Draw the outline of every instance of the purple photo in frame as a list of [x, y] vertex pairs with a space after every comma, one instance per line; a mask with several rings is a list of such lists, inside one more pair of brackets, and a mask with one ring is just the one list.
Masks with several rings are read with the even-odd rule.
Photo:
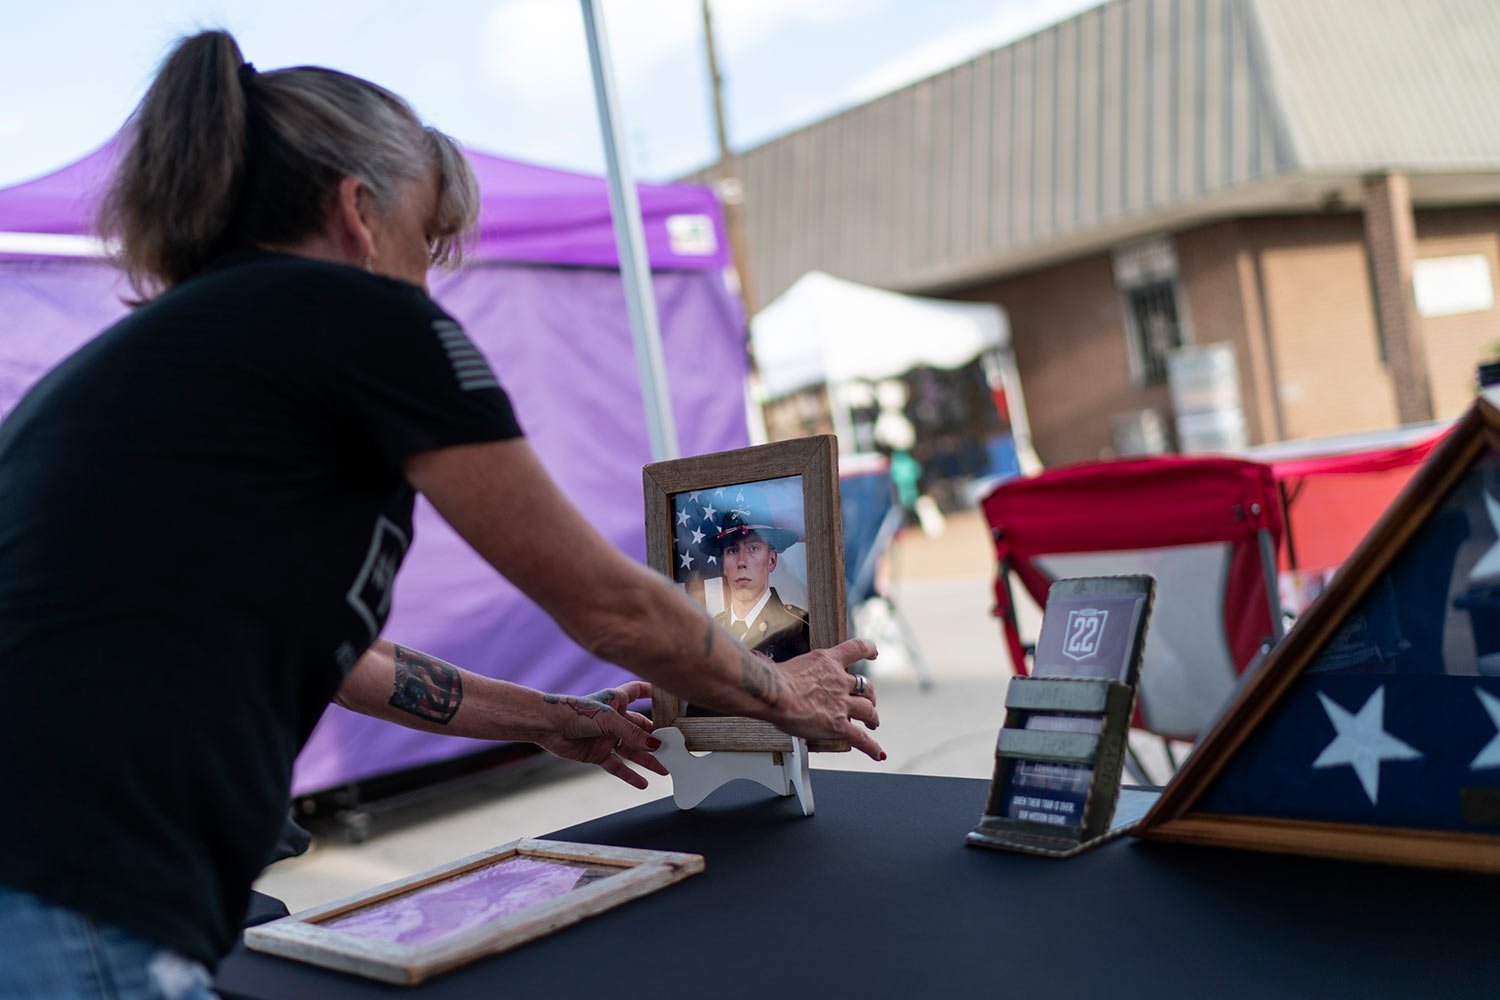
[[391, 983], [410, 985], [486, 956], [499, 954], [672, 884], [703, 870], [703, 859], [699, 855], [539, 839], [518, 840], [364, 892], [247, 929], [243, 938], [248, 949]]
[[588, 883], [615, 873], [607, 869], [601, 871], [577, 864], [518, 856], [432, 884], [412, 893], [378, 902], [322, 923], [324, 927], [365, 938], [403, 945], [426, 944], [492, 923], [573, 891], [582, 882]]

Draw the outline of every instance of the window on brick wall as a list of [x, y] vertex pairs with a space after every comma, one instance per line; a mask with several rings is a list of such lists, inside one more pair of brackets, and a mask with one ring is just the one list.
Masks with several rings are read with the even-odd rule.
[[1116, 247], [1113, 254], [1115, 278], [1121, 297], [1132, 377], [1138, 385], [1158, 384], [1167, 381], [1169, 355], [1190, 341], [1178, 291], [1179, 278], [1175, 251], [1170, 237], [1159, 236]]
[[1176, 286], [1174, 281], [1159, 281], [1125, 290], [1129, 331], [1134, 343], [1132, 354], [1136, 360], [1138, 380], [1144, 384], [1154, 384], [1166, 381], [1168, 357], [1171, 352], [1185, 343], [1176, 305]]

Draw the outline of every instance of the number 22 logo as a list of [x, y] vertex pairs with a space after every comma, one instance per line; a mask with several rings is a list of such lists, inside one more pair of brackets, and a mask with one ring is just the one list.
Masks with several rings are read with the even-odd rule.
[[1078, 609], [1069, 611], [1062, 653], [1070, 658], [1076, 660], [1084, 660], [1097, 654], [1108, 614], [1107, 610], [1097, 609]]

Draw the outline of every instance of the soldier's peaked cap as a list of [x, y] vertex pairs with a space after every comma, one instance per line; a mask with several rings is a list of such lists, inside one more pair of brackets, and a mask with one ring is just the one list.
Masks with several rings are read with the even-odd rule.
[[799, 536], [796, 531], [776, 525], [770, 513], [770, 508], [761, 491], [746, 487], [734, 489], [732, 500], [716, 532], [708, 535], [701, 544], [703, 548], [713, 554], [722, 553], [724, 546], [753, 534], [758, 536], [779, 553], [799, 541]]

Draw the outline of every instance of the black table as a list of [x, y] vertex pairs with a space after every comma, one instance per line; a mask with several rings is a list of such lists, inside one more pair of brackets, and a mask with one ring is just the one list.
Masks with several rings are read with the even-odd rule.
[[548, 835], [554, 839], [698, 853], [706, 858], [706, 872], [543, 939], [410, 988], [389, 986], [237, 949], [220, 969], [218, 984], [226, 998], [347, 1000], [402, 995], [424, 998], [575, 997], [609, 1000], [631, 997], [954, 997], [1496, 997], [1500, 989], [1500, 878], [1121, 839], [1066, 861], [964, 847], [964, 835], [978, 819], [988, 785], [977, 780], [815, 770], [816, 816], [804, 820], [795, 803], [742, 781], [720, 790], [695, 810], [681, 813], [665, 799]]

